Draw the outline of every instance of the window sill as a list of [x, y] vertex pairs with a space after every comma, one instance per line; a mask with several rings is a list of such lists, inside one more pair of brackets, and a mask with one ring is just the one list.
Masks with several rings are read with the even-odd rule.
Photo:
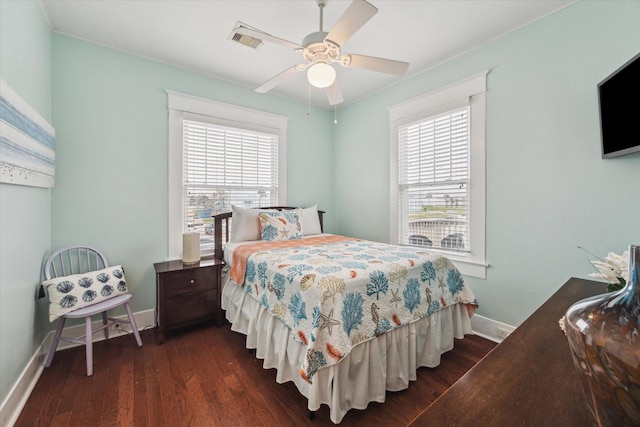
[[486, 270], [489, 265], [484, 262], [473, 261], [468, 259], [457, 258], [449, 256], [449, 258], [464, 276], [468, 276], [477, 278], [482, 279], [486, 279]]

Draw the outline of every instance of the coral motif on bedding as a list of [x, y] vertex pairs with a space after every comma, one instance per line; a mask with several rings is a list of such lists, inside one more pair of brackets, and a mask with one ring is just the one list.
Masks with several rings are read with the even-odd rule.
[[470, 315], [477, 305], [475, 298], [464, 282], [462, 275], [448, 259], [420, 248], [397, 246], [337, 236], [320, 236], [303, 240], [258, 243], [240, 247], [234, 252], [231, 280], [245, 287], [246, 291], [290, 329], [293, 337], [307, 347], [306, 359], [300, 370], [300, 375], [309, 383], [319, 368], [336, 363], [351, 351], [355, 345], [422, 318], [448, 305], [459, 303], [467, 304]]

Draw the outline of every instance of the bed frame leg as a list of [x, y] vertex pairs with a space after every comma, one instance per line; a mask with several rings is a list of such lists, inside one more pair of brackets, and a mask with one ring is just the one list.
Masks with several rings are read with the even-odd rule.
[[309, 418], [309, 420], [313, 420], [315, 416], [315, 411], [313, 411], [309, 410], [308, 414]]

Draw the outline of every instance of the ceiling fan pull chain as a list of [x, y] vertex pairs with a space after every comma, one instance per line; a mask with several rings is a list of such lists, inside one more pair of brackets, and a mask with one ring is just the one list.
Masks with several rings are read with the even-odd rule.
[[337, 104], [335, 104], [334, 107], [334, 119], [333, 121], [334, 125], [337, 125], [338, 122], [337, 117]]
[[311, 115], [310, 104], [311, 89], [311, 85], [312, 84], [308, 83], [308, 109], [307, 116], [309, 116]]

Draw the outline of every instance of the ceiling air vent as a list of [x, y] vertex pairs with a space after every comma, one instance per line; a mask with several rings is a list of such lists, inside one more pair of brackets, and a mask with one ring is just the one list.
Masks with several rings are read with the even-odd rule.
[[263, 44], [262, 40], [257, 38], [239, 33], [238, 30], [241, 28], [246, 28], [255, 31], [260, 31], [243, 23], [238, 21], [235, 27], [229, 36], [229, 39], [254, 49], [258, 49]]

